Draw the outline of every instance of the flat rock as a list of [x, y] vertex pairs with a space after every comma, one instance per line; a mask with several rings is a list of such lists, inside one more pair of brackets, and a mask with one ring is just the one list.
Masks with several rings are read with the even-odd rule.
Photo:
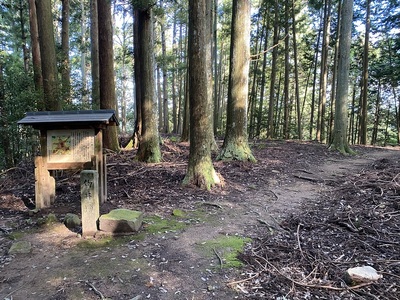
[[17, 254], [27, 254], [31, 252], [32, 251], [32, 247], [30, 242], [26, 241], [18, 241], [14, 243], [13, 243], [10, 248], [8, 252], [10, 255]]
[[378, 280], [378, 279], [382, 278], [382, 275], [378, 274], [376, 270], [373, 267], [369, 266], [362, 266], [358, 267], [350, 268], [346, 271], [349, 278], [350, 278], [352, 282], [359, 283], [374, 281]]
[[142, 224], [143, 220], [143, 212], [126, 209], [116, 209], [111, 211], [107, 214], [101, 215], [99, 219], [99, 229], [102, 231], [114, 233], [128, 233], [135, 232], [139, 230]]

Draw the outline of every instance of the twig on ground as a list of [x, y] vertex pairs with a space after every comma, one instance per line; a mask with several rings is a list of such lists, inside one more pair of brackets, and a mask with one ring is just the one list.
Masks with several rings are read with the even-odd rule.
[[93, 290], [102, 300], [106, 299], [102, 293], [91, 283], [89, 281], [85, 281], [86, 284], [93, 289]]
[[218, 259], [220, 264], [220, 268], [224, 267], [223, 266], [223, 261], [221, 257], [215, 249], [214, 247], [213, 250]]
[[301, 245], [300, 240], [300, 234], [299, 236], [300, 226], [303, 224], [298, 224], [297, 229], [297, 241], [299, 249], [300, 252], [303, 258], [305, 258]]
[[222, 206], [214, 203], [206, 202], [200, 202], [201, 204], [207, 206], [212, 206], [220, 209], [224, 208]]

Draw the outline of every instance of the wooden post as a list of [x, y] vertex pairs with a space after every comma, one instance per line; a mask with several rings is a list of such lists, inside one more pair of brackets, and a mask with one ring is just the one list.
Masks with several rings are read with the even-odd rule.
[[102, 129], [99, 129], [95, 137], [95, 155], [97, 159], [96, 164], [96, 170], [98, 171], [99, 177], [99, 194], [100, 202], [101, 204], [105, 202], [107, 197], [107, 192], [106, 171], [106, 158], [104, 154], [103, 156], [103, 134]]
[[37, 209], [40, 209], [48, 207], [54, 202], [55, 196], [55, 179], [52, 177], [47, 169], [46, 157], [38, 156], [35, 159], [35, 205]]
[[98, 172], [94, 170], [83, 170], [80, 175], [81, 191], [81, 197], [82, 231], [82, 236], [93, 236], [96, 234], [98, 226], [98, 220], [100, 215], [99, 202], [99, 183]]

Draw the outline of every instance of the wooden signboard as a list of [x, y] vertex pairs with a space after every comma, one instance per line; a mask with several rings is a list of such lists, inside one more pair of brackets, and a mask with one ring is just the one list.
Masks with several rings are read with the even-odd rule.
[[29, 125], [36, 129], [40, 130], [41, 155], [35, 158], [35, 200], [36, 208], [42, 208], [50, 206], [53, 202], [55, 198], [55, 181], [50, 171], [54, 170], [70, 169], [93, 170], [98, 173], [96, 188], [98, 186], [98, 193], [101, 203], [104, 202], [107, 196], [106, 173], [106, 162], [102, 147], [103, 129], [111, 125], [119, 125], [114, 110], [91, 110], [89, 111], [65, 111], [31, 112], [27, 113], [25, 117], [18, 122], [18, 124]]
[[95, 129], [72, 129], [70, 130], [47, 130], [47, 158], [49, 163], [78, 162], [90, 162], [93, 155], [95, 155]]

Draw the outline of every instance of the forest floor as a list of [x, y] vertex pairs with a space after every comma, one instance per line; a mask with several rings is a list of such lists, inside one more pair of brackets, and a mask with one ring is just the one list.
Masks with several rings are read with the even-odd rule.
[[[181, 186], [188, 160], [188, 144], [166, 140], [162, 146], [163, 163], [148, 165], [134, 161], [135, 150], [108, 154], [108, 201], [101, 205], [101, 213], [106, 213], [115, 208], [125, 208], [143, 211], [145, 216], [142, 229], [134, 235], [117, 237], [101, 236], [94, 239], [84, 239], [61, 223], [68, 212], [80, 215], [79, 172], [66, 171], [57, 173], [57, 197], [54, 205], [35, 214], [30, 213], [34, 191], [34, 169], [32, 161], [1, 173], [0, 181], [0, 299], [200, 299], [400, 299], [400, 148], [354, 147], [357, 152], [355, 156], [344, 156], [328, 150], [325, 144], [287, 141], [258, 141], [251, 144], [257, 163], [229, 162], [214, 162], [215, 170], [222, 176], [224, 185], [207, 191]], [[348, 268], [366, 265], [374, 267], [383, 277], [375, 282], [346, 284], [343, 275]], [[8, 254], [10, 246], [17, 241], [29, 241], [33, 249], [27, 254]], [[38, 225], [48, 213], [54, 213], [58, 221], [45, 225]]]

